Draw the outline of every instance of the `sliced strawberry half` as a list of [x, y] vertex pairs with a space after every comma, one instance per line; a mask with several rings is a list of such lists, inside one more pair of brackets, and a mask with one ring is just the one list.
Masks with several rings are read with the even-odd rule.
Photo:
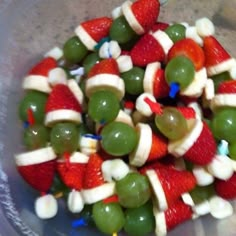
[[150, 34], [145, 34], [145, 35], [141, 37], [139, 41], [136, 43], [132, 49], [130, 54], [134, 65], [143, 67], [150, 63], [158, 61], [159, 62], [163, 62], [165, 59], [165, 53], [161, 45], [155, 38], [155, 37]]
[[89, 78], [99, 74], [110, 74], [119, 75], [119, 70], [118, 65], [115, 59], [111, 58], [107, 59], [105, 59], [94, 65], [91, 69], [88, 75], [88, 79]]
[[193, 40], [189, 38], [185, 38], [185, 39], [180, 40], [175, 43], [170, 50], [168, 54], [168, 61], [177, 56], [184, 56], [191, 60], [194, 65], [196, 71], [200, 70], [204, 65], [205, 63], [205, 57], [203, 49]]
[[22, 85], [23, 89], [31, 90], [35, 90], [47, 93], [49, 93], [51, 92], [51, 88], [49, 83], [48, 76], [49, 72], [53, 69], [57, 67], [57, 63], [55, 59], [51, 57], [47, 57], [42, 60], [31, 69], [26, 77], [24, 78], [23, 83]]
[[37, 64], [30, 70], [28, 74], [31, 75], [38, 75], [45, 76], [47, 77], [50, 70], [51, 70], [57, 67], [57, 63], [55, 59], [51, 57], [46, 57], [48, 58], [45, 58]]
[[15, 159], [18, 171], [25, 181], [32, 187], [37, 190], [41, 192], [47, 192], [50, 188], [51, 187], [56, 169], [56, 155], [51, 147], [46, 147], [48, 148], [43, 148], [36, 150], [24, 153], [19, 154], [15, 156]]
[[157, 19], [159, 15], [160, 4], [159, 1], [155, 0], [138, 0], [134, 2], [131, 7], [133, 13], [135, 17], [141, 26], [144, 28], [145, 32], [148, 32], [157, 20]]
[[196, 184], [196, 180], [192, 173], [187, 171], [181, 170], [183, 171], [177, 170], [175, 169], [170, 166], [165, 166], [160, 164], [156, 168], [152, 170], [150, 169], [146, 171], [146, 174], [150, 182], [154, 192], [160, 210], [163, 211], [167, 209], [175, 203], [183, 193], [188, 192], [194, 188]]
[[236, 173], [234, 173], [231, 178], [227, 179], [229, 180], [224, 180], [216, 179], [214, 183], [214, 185], [217, 195], [225, 199], [231, 200], [236, 198]]
[[80, 24], [75, 30], [76, 35], [77, 35], [85, 46], [90, 50], [95, 50], [95, 47], [99, 41], [103, 38], [108, 36], [109, 35], [109, 31], [112, 23], [112, 19], [108, 17], [99, 17], [101, 18], [97, 18], [90, 20], [86, 21]]
[[85, 172], [83, 182], [83, 186], [82, 195], [86, 203], [90, 204], [101, 200], [109, 197], [115, 194], [115, 183], [113, 182], [106, 183], [103, 176], [102, 171], [102, 166], [103, 160], [101, 156], [99, 154], [95, 153], [95, 154], [90, 155]]
[[50, 94], [46, 103], [46, 109], [45, 107], [46, 114], [45, 125], [50, 126], [54, 123], [60, 121], [72, 121], [78, 123], [82, 122], [81, 121], [81, 114], [82, 110], [81, 106], [76, 98], [67, 85], [62, 84], [58, 84], [53, 87], [53, 88], [52, 92]]
[[153, 207], [155, 208], [153, 209], [156, 225], [156, 234], [159, 235], [166, 235], [168, 231], [172, 230], [174, 228], [180, 224], [192, 218], [192, 214], [193, 214], [191, 207], [192, 206], [187, 205], [181, 201], [179, 199], [176, 203], [165, 211], [164, 212], [160, 212], [157, 207]]
[[217, 93], [220, 94], [236, 94], [236, 80], [229, 80], [227, 81], [221, 82], [218, 87]]
[[176, 107], [177, 110], [183, 115], [185, 119], [194, 119], [196, 118], [196, 114], [195, 110], [191, 107]]
[[83, 185], [83, 180], [88, 160], [87, 156], [81, 153], [77, 152], [70, 156], [68, 160], [65, 160], [57, 161], [57, 170], [64, 184], [70, 188], [79, 191], [82, 189]]
[[119, 77], [120, 73], [119, 70], [118, 65], [115, 59], [111, 58], [109, 58], [101, 61], [93, 66], [88, 75], [88, 78], [85, 85], [85, 92], [88, 97], [89, 97], [95, 92], [98, 90], [105, 89], [112, 91], [118, 98], [119, 99], [123, 98], [125, 92], [124, 81]]
[[183, 157], [187, 160], [195, 164], [201, 165], [205, 165], [210, 163], [213, 159], [216, 153], [216, 143], [212, 133], [210, 129], [207, 124], [208, 123], [203, 122], [203, 128], [200, 134], [200, 135], [194, 143], [192, 147], [185, 153]]
[[204, 43], [203, 48], [205, 55], [205, 66], [207, 69], [208, 75], [210, 76], [218, 74], [229, 70], [234, 66], [235, 62], [235, 61], [220, 43], [214, 36], [206, 36], [208, 37], [204, 37]]

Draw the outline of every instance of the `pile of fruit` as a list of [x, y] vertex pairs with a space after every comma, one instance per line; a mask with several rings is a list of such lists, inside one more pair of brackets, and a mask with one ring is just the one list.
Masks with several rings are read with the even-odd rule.
[[137, 0], [133, 2], [127, 1], [112, 11], [111, 17], [102, 17], [82, 22], [75, 30], [75, 35], [66, 41], [62, 49], [56, 47], [49, 51], [40, 62], [33, 67], [23, 81], [24, 96], [19, 105], [19, 115], [24, 127], [23, 140], [28, 152], [15, 155], [15, 159], [18, 172], [30, 186], [41, 193], [35, 202], [35, 211], [38, 217], [45, 219], [53, 218], [58, 211], [57, 197], [64, 196], [69, 211], [79, 214], [84, 225], [94, 224], [101, 232], [111, 235], [123, 230], [129, 235], [145, 235], [155, 231], [157, 236], [166, 235], [168, 231], [185, 221], [209, 214], [218, 219], [226, 218], [234, 213], [230, 202], [236, 195], [236, 62], [223, 47], [214, 35], [215, 31], [213, 23], [207, 18], [198, 19], [193, 26], [183, 23], [166, 23], [158, 20], [160, 5], [159, 0]]

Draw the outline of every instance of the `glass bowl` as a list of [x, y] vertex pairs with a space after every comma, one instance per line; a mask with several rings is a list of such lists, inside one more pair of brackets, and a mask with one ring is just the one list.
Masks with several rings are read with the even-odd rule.
[[[4, 236], [29, 235], [51, 235], [103, 235], [94, 230], [86, 227], [75, 232], [71, 227], [73, 216], [67, 212], [63, 203], [59, 201], [59, 212], [55, 218], [45, 221], [38, 219], [34, 212], [34, 202], [38, 194], [25, 183], [16, 171], [14, 160], [14, 154], [23, 151], [21, 139], [22, 128], [18, 118], [17, 110], [19, 101], [23, 94], [21, 87], [22, 79], [29, 69], [40, 59], [42, 55], [54, 46], [61, 46], [66, 39], [73, 34], [75, 27], [82, 21], [99, 16], [110, 15], [111, 10], [121, 4], [124, 0], [70, 0], [66, 1], [62, 0], [1, 0], [0, 6], [0, 119], [0, 235]], [[205, 0], [170, 0], [161, 8], [160, 20], [170, 22], [178, 21], [193, 24], [197, 18], [205, 16], [213, 20], [216, 27], [216, 34], [218, 39], [231, 54], [236, 57], [235, 39], [236, 31], [236, 15], [234, 11], [236, 7], [236, 1]], [[236, 214], [224, 220], [217, 220], [208, 215], [194, 221], [188, 221], [169, 233], [170, 236], [179, 235], [190, 235], [194, 236], [215, 235], [234, 236], [236, 227]]]

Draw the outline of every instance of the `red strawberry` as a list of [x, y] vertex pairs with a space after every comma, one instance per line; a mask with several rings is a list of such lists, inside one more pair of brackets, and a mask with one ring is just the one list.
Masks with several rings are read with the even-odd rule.
[[150, 34], [144, 34], [146, 35], [142, 36], [140, 40], [136, 43], [132, 49], [130, 54], [134, 65], [143, 67], [150, 63], [157, 61], [159, 62], [163, 62], [165, 58], [165, 54], [163, 49], [159, 42]]
[[148, 161], [154, 160], [156, 159], [163, 158], [166, 154], [167, 156], [167, 139], [159, 135], [157, 135], [153, 133], [152, 136], [152, 143], [150, 152], [148, 157]]
[[225, 181], [224, 180], [216, 179], [214, 185], [216, 193], [221, 197], [225, 199], [230, 199], [228, 200], [235, 199], [236, 197], [236, 173], [234, 173], [231, 178]]
[[84, 173], [85, 173], [86, 165], [85, 163], [69, 163], [69, 164], [65, 162], [57, 162], [57, 170], [64, 184], [70, 188], [73, 189], [80, 191], [82, 189]]
[[76, 111], [79, 113], [81, 113], [81, 107], [77, 100], [73, 94], [67, 86], [63, 84], [58, 84], [54, 86], [52, 91], [49, 96], [46, 105], [46, 112], [49, 112], [57, 110], [61, 110], [63, 109]]
[[153, 87], [153, 92], [154, 97], [158, 99], [161, 98], [168, 97], [170, 88], [165, 78], [165, 74], [163, 69], [158, 69], [155, 75]]
[[134, 2], [131, 7], [133, 13], [135, 17], [139, 23], [143, 28], [145, 32], [148, 32], [154, 24], [158, 18], [160, 5], [159, 1], [155, 0], [138, 0]]
[[17, 167], [19, 172], [25, 181], [32, 187], [37, 190], [41, 192], [47, 192], [50, 188], [53, 181], [54, 175], [56, 168], [56, 164], [55, 160], [51, 160], [51, 161], [44, 162], [42, 163], [24, 166], [19, 166]]
[[195, 119], [196, 117], [196, 113], [194, 109], [190, 107], [176, 107], [177, 110], [183, 115], [185, 119]]
[[193, 62], [196, 71], [200, 70], [204, 65], [205, 61], [205, 57], [203, 49], [193, 40], [189, 38], [185, 38], [176, 42], [172, 47], [168, 53], [168, 61], [177, 56], [184, 56], [191, 60]]
[[103, 159], [97, 154], [94, 154], [90, 155], [89, 161], [88, 161], [84, 176], [83, 187], [83, 189], [87, 189], [94, 188], [101, 185], [105, 183], [102, 173], [101, 168], [103, 161]]
[[205, 165], [210, 163], [214, 157], [216, 153], [216, 143], [212, 133], [210, 129], [206, 123], [204, 121], [203, 124], [203, 128], [200, 134], [200, 135], [189, 150], [185, 153], [183, 157], [187, 160], [195, 164], [200, 165]]
[[222, 82], [221, 82], [218, 87], [217, 93], [220, 94], [226, 94], [224, 93], [231, 94], [236, 94], [236, 80], [230, 80]]
[[107, 59], [105, 59], [94, 65], [91, 69], [88, 75], [88, 79], [89, 78], [99, 74], [110, 74], [119, 75], [119, 70], [118, 65], [115, 59], [111, 58]]
[[[196, 180], [192, 173], [187, 171], [183, 171], [177, 170], [170, 166], [165, 166], [161, 164], [154, 166], [156, 167], [152, 170], [147, 170], [146, 173], [149, 179], [157, 199], [159, 204], [160, 210], [165, 210], [176, 202], [180, 197], [183, 193], [191, 191], [195, 186], [196, 184]], [[156, 182], [158, 181], [159, 183]]]
[[38, 75], [45, 76], [47, 77], [50, 70], [51, 70], [57, 67], [57, 63], [55, 59], [50, 57], [47, 57], [42, 60], [31, 69], [28, 74], [31, 75]]
[[169, 27], [169, 24], [164, 22], [157, 22], [152, 26], [151, 31], [153, 32], [157, 32], [155, 31], [160, 30], [165, 31], [165, 29]]
[[214, 36], [208, 36], [203, 38], [204, 42], [204, 43], [203, 47], [205, 55], [205, 65], [207, 68], [213, 66], [215, 66], [231, 58], [231, 57], [228, 53], [222, 46]]
[[181, 201], [177, 201], [175, 204], [164, 212], [167, 229], [168, 231], [174, 228], [178, 225], [182, 223], [187, 220], [191, 219], [192, 217], [193, 212], [192, 211], [191, 206], [187, 205]]
[[115, 203], [119, 202], [119, 200], [118, 195], [113, 195], [105, 199], [103, 199], [103, 203], [107, 204], [111, 203]]
[[97, 42], [98, 42], [103, 38], [108, 36], [109, 35], [109, 31], [112, 23], [112, 19], [107, 17], [100, 17], [102, 18], [97, 18], [81, 23], [81, 25], [88, 34]]

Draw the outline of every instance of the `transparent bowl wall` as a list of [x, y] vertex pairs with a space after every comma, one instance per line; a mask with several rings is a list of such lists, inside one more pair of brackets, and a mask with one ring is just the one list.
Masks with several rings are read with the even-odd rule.
[[[60, 0], [0, 0], [0, 7], [0, 235], [4, 236], [29, 235], [101, 235], [97, 231], [87, 228], [82, 228], [76, 232], [71, 228], [71, 222], [75, 217], [65, 209], [63, 201], [59, 200], [59, 212], [55, 218], [47, 221], [42, 221], [35, 216], [34, 209], [34, 201], [38, 194], [25, 183], [16, 171], [13, 155], [24, 150], [21, 140], [22, 126], [18, 119], [17, 112], [19, 101], [23, 94], [21, 87], [22, 79], [32, 65], [40, 59], [43, 54], [56, 45], [61, 46], [66, 39], [73, 34], [73, 30], [81, 21], [100, 16], [109, 15], [112, 9], [121, 4], [124, 0], [70, 0], [66, 1]], [[236, 32], [236, 1], [202, 0], [170, 0], [161, 8], [160, 20], [171, 22], [186, 22], [193, 24], [196, 19], [206, 16], [212, 19], [216, 26], [216, 33], [218, 38], [231, 55], [236, 56], [235, 40]], [[189, 221], [172, 231], [169, 235], [191, 235], [201, 236], [206, 235], [231, 236], [236, 235], [236, 215], [220, 221], [214, 219], [209, 215], [193, 221]]]

